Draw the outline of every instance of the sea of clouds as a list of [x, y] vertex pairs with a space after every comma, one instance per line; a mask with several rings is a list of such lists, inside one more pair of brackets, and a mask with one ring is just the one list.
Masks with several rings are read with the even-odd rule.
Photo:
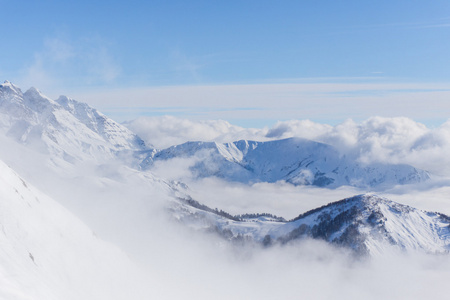
[[[232, 297], [251, 299], [271, 299], [275, 298], [294, 299], [416, 299], [445, 296], [446, 292], [443, 286], [450, 277], [450, 259], [446, 256], [437, 256], [414, 253], [387, 252], [381, 257], [357, 260], [346, 252], [324, 243], [315, 241], [306, 241], [283, 248], [260, 249], [250, 248], [232, 249], [218, 242], [198, 237], [183, 245], [189, 245], [190, 251], [199, 247], [197, 255], [189, 256], [195, 263], [182, 263], [189, 258], [180, 258], [179, 265], [187, 272], [183, 277], [192, 277], [205, 285], [198, 296], [207, 298], [209, 292], [217, 299]], [[212, 141], [224, 143], [243, 139], [265, 141], [294, 137], [300, 137], [333, 145], [343, 154], [352, 155], [361, 162], [405, 163], [429, 171], [433, 179], [425, 184], [401, 186], [377, 193], [396, 201], [422, 209], [450, 214], [449, 198], [450, 184], [446, 177], [450, 175], [450, 121], [436, 128], [430, 128], [409, 118], [394, 118], [372, 117], [360, 123], [349, 120], [335, 126], [304, 120], [281, 121], [269, 128], [243, 128], [222, 120], [196, 121], [167, 116], [139, 118], [126, 124], [148, 143], [160, 149], [190, 141]], [[187, 181], [190, 195], [195, 199], [211, 207], [223, 209], [233, 214], [252, 212], [267, 212], [290, 218], [308, 210], [353, 195], [372, 191], [346, 187], [331, 189], [291, 185], [283, 182], [247, 184], [227, 182], [218, 178], [193, 179], [187, 170], [195, 161], [179, 159], [156, 165], [153, 171], [163, 176]], [[191, 268], [198, 268], [195, 272], [189, 273]]]
[[331, 190], [305, 186], [293, 186], [284, 182], [270, 183], [258, 183], [250, 185], [223, 181], [219, 178], [197, 178], [188, 170], [199, 158], [195, 157], [191, 159], [179, 158], [163, 162], [159, 161], [153, 166], [152, 171], [161, 176], [186, 182], [190, 188], [189, 193], [197, 200], [211, 207], [225, 210], [233, 214], [256, 212], [266, 212], [289, 218], [311, 209], [352, 195], [370, 192], [374, 192], [398, 202], [422, 209], [450, 214], [447, 196], [450, 191], [450, 155], [450, 120], [435, 128], [430, 128], [409, 118], [401, 117], [394, 118], [372, 117], [360, 123], [349, 120], [334, 126], [318, 123], [308, 120], [279, 121], [271, 127], [259, 128], [243, 128], [222, 120], [197, 121], [168, 116], [161, 117], [141, 117], [125, 124], [143, 138], [146, 143], [160, 149], [190, 141], [212, 141], [223, 143], [244, 139], [260, 141], [267, 141], [292, 137], [300, 137], [333, 145], [343, 154], [351, 155], [362, 163], [379, 162], [383, 163], [408, 164], [429, 172], [433, 180], [419, 184], [399, 186], [386, 190], [359, 189], [350, 187], [343, 187]]
[[[139, 267], [145, 273], [127, 273], [126, 289], [132, 282], [147, 287], [134, 299], [278, 299], [420, 299], [438, 297], [443, 298], [448, 292], [446, 288], [450, 275], [450, 259], [444, 255], [438, 256], [415, 253], [388, 252], [382, 257], [357, 259], [346, 251], [320, 241], [306, 240], [284, 247], [261, 248], [257, 246], [242, 246], [229, 244], [214, 235], [195, 232], [171, 220], [166, 213], [165, 203], [171, 199], [158, 186], [158, 176], [169, 178], [179, 174], [175, 163], [166, 174], [162, 165], [155, 175], [150, 172], [143, 176], [137, 171], [114, 164], [98, 166], [79, 166], [68, 174], [55, 173], [46, 164], [46, 157], [5, 137], [0, 137], [4, 147], [0, 148], [0, 156], [22, 176], [66, 207], [90, 227], [99, 239], [103, 239], [121, 248]], [[372, 118], [359, 124], [349, 121], [333, 126], [306, 121], [279, 122], [270, 128], [248, 129], [232, 125], [224, 121], [192, 121], [169, 117], [139, 119], [127, 124], [149, 143], [161, 148], [191, 140], [203, 140], [228, 142], [240, 139], [268, 140], [298, 136], [332, 144], [342, 151], [357, 154], [362, 161], [415, 162], [415, 157], [422, 157], [420, 162], [427, 170], [442, 169], [441, 174], [448, 174], [449, 170], [445, 159], [446, 137], [450, 132], [448, 123], [433, 130], [407, 118]], [[228, 182], [215, 178], [188, 181], [188, 193], [201, 203], [237, 214], [249, 212], [267, 212], [290, 218], [315, 207], [366, 191], [345, 187], [334, 189], [294, 186], [281, 182], [248, 185]], [[424, 209], [450, 213], [448, 202], [448, 185], [444, 178], [419, 188], [412, 186], [397, 187], [383, 193], [393, 200]], [[187, 161], [178, 168], [186, 170], [189, 165]], [[102, 294], [94, 285], [90, 289]]]

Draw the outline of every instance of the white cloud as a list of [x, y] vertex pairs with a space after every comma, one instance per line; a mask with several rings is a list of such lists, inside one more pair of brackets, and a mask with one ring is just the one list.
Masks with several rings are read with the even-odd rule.
[[226, 121], [220, 120], [203, 120], [197, 121], [178, 118], [171, 116], [163, 116], [159, 117], [141, 117], [125, 124], [148, 143], [160, 149], [190, 141], [206, 141], [229, 142], [241, 139], [248, 139], [252, 136], [255, 139], [264, 139], [265, 130], [253, 129], [247, 129], [233, 125]]
[[258, 183], [250, 185], [234, 182], [227, 182], [221, 179], [215, 178], [206, 178], [198, 180], [188, 180], [189, 192], [193, 198], [206, 205], [213, 208], [226, 208], [226, 211], [234, 215], [248, 213], [271, 213], [289, 219], [296, 217], [300, 214], [312, 209], [347, 197], [351, 195], [360, 194], [366, 192], [352, 187], [343, 187], [336, 189], [325, 189], [309, 186], [294, 186], [290, 184], [282, 182], [272, 183]]
[[35, 85], [40, 87], [40, 89], [45, 89], [56, 84], [57, 79], [51, 75], [49, 70], [45, 66], [45, 59], [39, 54], [35, 54], [34, 60], [32, 64], [27, 69], [25, 73], [22, 82], [31, 82]]
[[[32, 63], [22, 70], [22, 76], [18, 83], [25, 86], [32, 85], [37, 87], [42, 90], [48, 90], [52, 92], [71, 86], [83, 85], [87, 86], [94, 83], [109, 83], [116, 79], [120, 73], [120, 67], [116, 61], [108, 48], [108, 43], [99, 38], [86, 38], [75, 40], [71, 40], [64, 37], [54, 37], [45, 39], [41, 50], [35, 53]], [[55, 98], [58, 95], [50, 95]]]
[[179, 50], [173, 50], [170, 54], [172, 68], [173, 68], [179, 77], [186, 77], [194, 79], [196, 81], [200, 81], [201, 77], [199, 71], [202, 66], [191, 58], [188, 57], [183, 53]]
[[389, 118], [381, 117], [372, 117], [360, 123], [355, 122], [349, 119], [335, 126], [313, 122], [309, 120], [294, 120], [278, 122], [271, 128], [243, 128], [221, 120], [197, 121], [178, 118], [170, 116], [162, 117], [142, 117], [126, 124], [130, 128], [143, 138], [148, 143], [158, 148], [164, 148], [189, 141], [205, 141], [230, 142], [243, 139], [263, 141], [293, 137], [301, 137], [333, 145], [344, 154], [354, 155], [356, 159], [363, 163], [379, 162], [384, 163], [407, 164], [429, 171], [434, 174], [450, 176], [450, 125], [449, 121], [436, 128], [428, 128], [424, 125], [404, 117]]
[[385, 83], [372, 79], [326, 79], [309, 79], [298, 83], [266, 84], [248, 84], [196, 86], [132, 87], [93, 91], [77, 91], [71, 96], [88, 103], [102, 110], [118, 121], [126, 121], [144, 115], [151, 116], [165, 114], [171, 114], [175, 111], [179, 117], [195, 120], [223, 119], [233, 123], [260, 124], [270, 124], [281, 120], [306, 119], [336, 124], [350, 118], [359, 122], [375, 115], [390, 117], [402, 116], [417, 120], [434, 121], [438, 120], [442, 122], [448, 118], [447, 112], [450, 108], [448, 83]]
[[55, 62], [59, 62], [64, 63], [75, 56], [76, 56], [75, 50], [73, 46], [67, 41], [62, 39], [56, 38], [52, 38], [44, 40], [44, 51], [40, 53], [42, 56], [46, 56], [47, 59], [51, 59]]
[[295, 136], [299, 136], [310, 139], [313, 139], [328, 132], [332, 129], [332, 126], [325, 124], [321, 124], [313, 122], [309, 120], [289, 120], [291, 121], [278, 122], [267, 132], [266, 136], [269, 138], [273, 138], [280, 139]]
[[99, 38], [93, 39], [86, 39], [85, 41], [84, 47], [80, 49], [79, 58], [80, 58], [86, 70], [87, 79], [89, 83], [104, 82], [109, 83], [116, 79], [120, 75], [121, 69], [110, 52], [106, 44]]

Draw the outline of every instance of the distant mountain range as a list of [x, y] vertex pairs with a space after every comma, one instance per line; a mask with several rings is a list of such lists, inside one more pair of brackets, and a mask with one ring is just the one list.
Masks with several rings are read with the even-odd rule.
[[158, 151], [152, 151], [141, 163], [142, 168], [149, 169], [156, 161], [165, 161], [176, 158], [190, 159], [193, 165], [190, 170], [198, 177], [216, 176], [227, 180], [247, 183], [258, 182], [274, 182], [282, 180], [297, 185], [312, 185], [322, 187], [338, 187], [344, 185], [366, 188], [376, 187], [381, 188], [402, 184], [418, 183], [430, 179], [427, 172], [408, 165], [397, 165], [376, 163], [370, 164], [363, 164], [350, 157], [341, 154], [333, 147], [329, 145], [299, 138], [286, 139], [264, 142], [249, 141], [243, 140], [231, 143], [222, 144], [213, 142], [189, 142]]

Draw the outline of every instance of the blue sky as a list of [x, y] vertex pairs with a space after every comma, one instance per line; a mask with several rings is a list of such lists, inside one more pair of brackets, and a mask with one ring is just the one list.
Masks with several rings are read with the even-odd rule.
[[[92, 100], [92, 94], [102, 97], [100, 92], [115, 89], [124, 95], [131, 89], [155, 88], [170, 86], [214, 86], [298, 83], [384, 83], [415, 83], [419, 92], [429, 88], [428, 84], [438, 84], [437, 90], [445, 89], [450, 80], [450, 1], [429, 1], [188, 1], [0, 1], [0, 23], [2, 30], [2, 42], [0, 46], [0, 77], [17, 83], [24, 88], [35, 86], [55, 98], [59, 92]], [[206, 106], [189, 108], [205, 111], [224, 108], [212, 97]], [[344, 92], [353, 96], [369, 96], [386, 91], [362, 91], [358, 89]], [[105, 98], [93, 102], [103, 109], [112, 112]], [[179, 100], [176, 107], [190, 107], [189, 96], [185, 102]], [[246, 103], [244, 108], [259, 107], [258, 103]], [[141, 99], [135, 106], [152, 106]], [[115, 107], [125, 107], [132, 100], [126, 99], [123, 104]], [[328, 120], [319, 114], [309, 118]], [[157, 106], [162, 107], [163, 100], [156, 98]], [[330, 103], [336, 103], [336, 99], [330, 93]], [[308, 118], [307, 114], [299, 114], [298, 118]], [[273, 101], [279, 99], [274, 92]], [[192, 95], [180, 94], [178, 98]], [[344, 114], [337, 119], [346, 119]], [[266, 122], [262, 118], [258, 124]]]

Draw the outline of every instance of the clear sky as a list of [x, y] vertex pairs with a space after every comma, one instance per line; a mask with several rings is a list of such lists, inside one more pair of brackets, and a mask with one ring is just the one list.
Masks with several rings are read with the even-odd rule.
[[[110, 114], [125, 106], [145, 107], [148, 114], [163, 114], [180, 107], [206, 112], [225, 108], [212, 94], [208, 92], [208, 102], [192, 108], [190, 104], [194, 96], [184, 89], [182, 94], [172, 94], [170, 101], [154, 97], [153, 89], [162, 87], [197, 86], [246, 86], [301, 83], [354, 84], [369, 83], [400, 84], [388, 90], [405, 93], [404, 84], [415, 84], [415, 88], [405, 89], [409, 95], [413, 91], [446, 93], [450, 86], [450, 0], [419, 1], [409, 0], [349, 1], [91, 1], [8, 1], [0, 0], [1, 41], [0, 46], [0, 79], [13, 81], [25, 89], [33, 85], [54, 98], [60, 93], [85, 98]], [[330, 103], [335, 103], [345, 95], [365, 97], [387, 92], [385, 88], [381, 90], [351, 88], [330, 91]], [[133, 99], [115, 100], [113, 109], [101, 93], [113, 90], [124, 98], [130, 90], [146, 90], [134, 104]], [[252, 101], [247, 89], [246, 98], [240, 108], [271, 109]], [[303, 113], [284, 117], [308, 118], [331, 122], [328, 116]], [[321, 91], [322, 87], [314, 91], [300, 93], [303, 107]], [[284, 118], [281, 112], [276, 118], [261, 117], [258, 124]], [[225, 91], [228, 100], [237, 94], [236, 88]], [[281, 97], [272, 91], [272, 101], [278, 101]], [[338, 115], [339, 121], [355, 113]], [[419, 115], [405, 115], [421, 120], [426, 118]], [[401, 111], [389, 112], [386, 108], [387, 114], [401, 115]], [[440, 120], [450, 113], [441, 111]], [[150, 110], [153, 105], [159, 108], [158, 112]], [[145, 100], [145, 93], [154, 98]], [[226, 106], [227, 111], [233, 111], [233, 107]], [[295, 92], [289, 96], [295, 101]], [[219, 113], [209, 117], [222, 117]]]

